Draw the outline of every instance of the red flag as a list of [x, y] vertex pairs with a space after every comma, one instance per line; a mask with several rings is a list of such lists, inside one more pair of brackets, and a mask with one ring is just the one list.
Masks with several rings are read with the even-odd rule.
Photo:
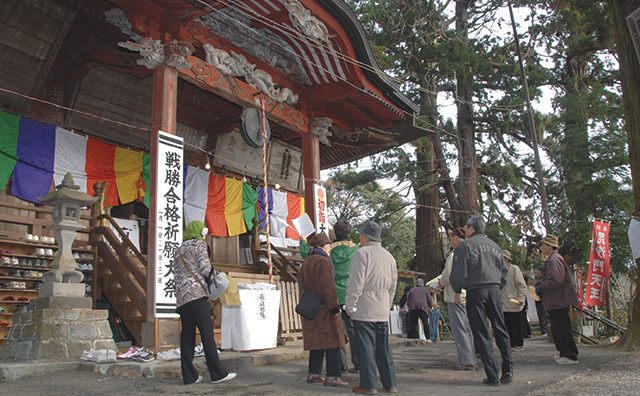
[[596, 220], [593, 225], [592, 238], [588, 275], [586, 285], [585, 304], [592, 305], [603, 306], [606, 296], [607, 284], [610, 273], [609, 240], [608, 241], [609, 227], [608, 223]]

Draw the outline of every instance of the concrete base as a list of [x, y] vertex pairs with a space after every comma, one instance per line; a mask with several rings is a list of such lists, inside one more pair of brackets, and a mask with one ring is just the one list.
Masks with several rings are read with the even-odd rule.
[[57, 297], [54, 296], [50, 297], [43, 297], [30, 301], [30, 309], [34, 310], [41, 309], [91, 309], [93, 304], [92, 298], [88, 297]]
[[[180, 321], [172, 318], [164, 318], [162, 319], [157, 319], [157, 324], [158, 326], [157, 333], [158, 338], [157, 343], [157, 347], [172, 346], [176, 346], [180, 344]], [[142, 323], [142, 333], [141, 342], [143, 346], [152, 347], [156, 345], [155, 335], [156, 335], [155, 323]]]
[[44, 308], [13, 314], [13, 322], [5, 343], [0, 351], [0, 360], [5, 361], [70, 360], [79, 360], [83, 351], [91, 349], [107, 349], [116, 350], [108, 320], [108, 310], [102, 310], [63, 308]]

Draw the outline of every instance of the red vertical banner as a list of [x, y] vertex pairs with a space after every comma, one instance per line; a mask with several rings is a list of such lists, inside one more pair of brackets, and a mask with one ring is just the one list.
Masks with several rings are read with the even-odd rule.
[[610, 273], [609, 241], [608, 237], [609, 233], [609, 223], [599, 221], [595, 220], [593, 225], [592, 240], [589, 264], [588, 275], [586, 284], [585, 303], [588, 305], [603, 306], [606, 296], [607, 284]]

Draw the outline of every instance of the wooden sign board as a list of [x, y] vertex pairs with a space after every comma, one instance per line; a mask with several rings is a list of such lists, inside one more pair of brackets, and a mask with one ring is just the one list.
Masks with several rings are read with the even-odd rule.
[[[224, 168], [237, 173], [260, 179], [263, 177], [263, 163], [262, 159], [263, 155], [261, 148], [253, 148], [247, 145], [240, 134], [237, 127], [232, 132], [218, 137], [216, 147], [213, 165], [217, 167]], [[267, 149], [267, 159], [269, 158], [270, 144], [269, 142]]]
[[272, 140], [271, 145], [271, 149], [269, 165], [269, 181], [273, 183], [279, 183], [282, 189], [292, 192], [298, 192], [300, 188], [300, 174], [302, 170], [302, 150], [296, 147], [281, 141]]

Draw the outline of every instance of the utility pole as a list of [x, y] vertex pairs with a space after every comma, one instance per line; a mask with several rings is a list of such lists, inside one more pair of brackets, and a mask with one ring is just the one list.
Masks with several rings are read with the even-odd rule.
[[511, 3], [509, 2], [508, 4], [517, 53], [525, 99], [528, 110], [530, 129], [534, 153], [535, 166], [536, 168], [539, 187], [539, 193], [541, 200], [544, 222], [547, 235], [551, 232], [551, 226], [549, 218], [549, 213], [546, 194], [546, 188], [544, 183], [543, 174], [539, 153], [536, 129], [528, 88], [525, 70], [523, 64], [522, 57], [520, 49], [519, 40], [514, 19]]

